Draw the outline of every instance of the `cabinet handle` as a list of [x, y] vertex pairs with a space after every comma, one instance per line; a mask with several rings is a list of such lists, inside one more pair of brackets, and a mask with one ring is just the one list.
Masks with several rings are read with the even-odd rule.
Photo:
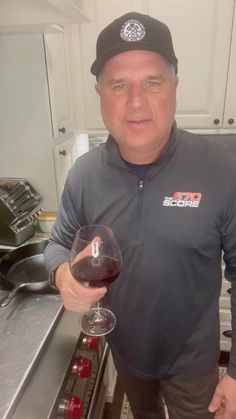
[[232, 338], [232, 330], [227, 330], [223, 332], [223, 335], [228, 338]]
[[215, 118], [213, 122], [215, 125], [218, 125], [220, 122], [221, 121], [217, 118]]
[[228, 294], [232, 294], [232, 289], [230, 287], [227, 291]]
[[228, 122], [230, 125], [234, 124], [234, 119], [233, 118], [229, 118], [228, 121]]
[[59, 155], [66, 156], [66, 150], [60, 150], [59, 153]]
[[66, 132], [66, 128], [64, 127], [60, 128], [59, 127], [59, 132], [64, 134]]

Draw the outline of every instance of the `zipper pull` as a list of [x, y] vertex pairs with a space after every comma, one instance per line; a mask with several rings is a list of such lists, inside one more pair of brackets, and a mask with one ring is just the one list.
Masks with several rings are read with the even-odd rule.
[[144, 187], [144, 183], [143, 180], [139, 180], [139, 190], [140, 192], [143, 191]]

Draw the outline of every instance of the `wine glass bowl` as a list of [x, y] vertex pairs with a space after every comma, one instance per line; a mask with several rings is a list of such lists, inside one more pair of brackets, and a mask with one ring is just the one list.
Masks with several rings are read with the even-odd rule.
[[[76, 233], [70, 254], [70, 269], [73, 276], [80, 284], [94, 288], [108, 286], [116, 279], [120, 272], [122, 263], [121, 253], [113, 232], [110, 227], [103, 225], [88, 225], [80, 228]], [[111, 332], [114, 328], [116, 323], [116, 319], [114, 314], [111, 310], [104, 308], [97, 302], [95, 307], [91, 309], [81, 317], [81, 325], [83, 332], [89, 335], [96, 336], [104, 335]]]

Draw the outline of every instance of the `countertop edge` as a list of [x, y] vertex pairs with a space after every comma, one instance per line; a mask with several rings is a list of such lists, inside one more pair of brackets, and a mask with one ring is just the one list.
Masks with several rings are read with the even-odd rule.
[[[34, 373], [30, 375], [24, 390], [18, 403], [12, 407], [11, 414], [5, 418], [18, 419], [46, 419], [50, 417], [50, 409], [55, 402], [58, 396], [58, 389], [60, 388], [69, 365], [81, 332], [79, 317], [80, 314], [64, 310], [54, 331], [47, 343], [45, 350], [34, 367]], [[38, 395], [37, 399], [34, 395]]]

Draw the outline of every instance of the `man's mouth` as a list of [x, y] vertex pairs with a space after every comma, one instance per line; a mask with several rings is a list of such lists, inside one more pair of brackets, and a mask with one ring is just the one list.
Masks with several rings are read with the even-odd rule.
[[141, 127], [147, 125], [150, 121], [150, 119], [129, 119], [128, 121], [127, 119], [127, 123], [132, 126], [137, 127]]

